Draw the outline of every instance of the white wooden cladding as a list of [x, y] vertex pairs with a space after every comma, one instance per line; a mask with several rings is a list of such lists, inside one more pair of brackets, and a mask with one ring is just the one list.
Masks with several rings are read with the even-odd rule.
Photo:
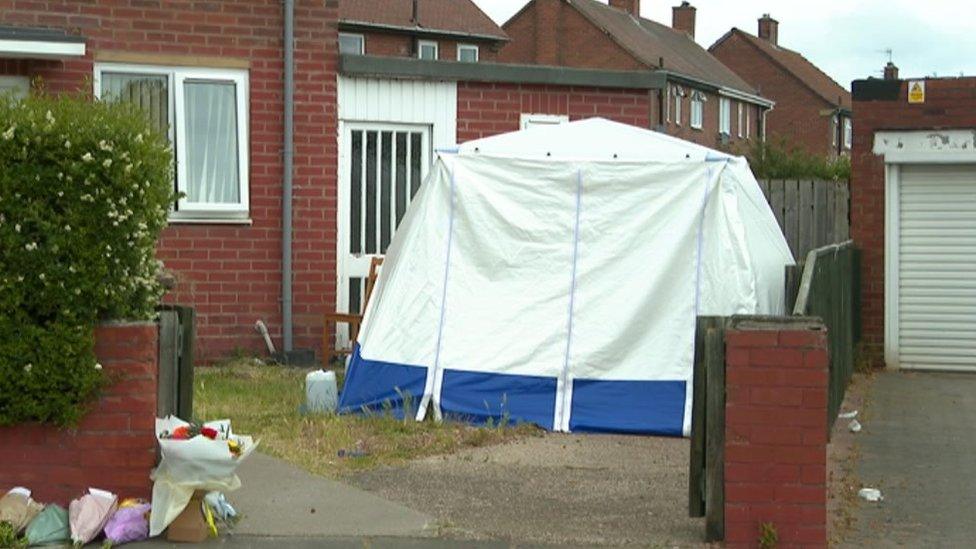
[[350, 311], [361, 311], [365, 280], [371, 258], [382, 255], [390, 241], [407, 205], [426, 175], [436, 150], [456, 147], [457, 121], [457, 85], [453, 82], [339, 77], [338, 82], [339, 151], [338, 198], [338, 309]]
[[430, 125], [432, 132], [432, 145], [434, 149], [451, 148], [456, 145], [457, 123], [457, 86], [455, 82], [442, 82], [339, 77], [338, 82], [338, 117], [341, 122], [367, 122]]
[[976, 165], [904, 165], [900, 171], [898, 215], [898, 286], [897, 290], [898, 324], [897, 329], [899, 362], [902, 368], [976, 370]]

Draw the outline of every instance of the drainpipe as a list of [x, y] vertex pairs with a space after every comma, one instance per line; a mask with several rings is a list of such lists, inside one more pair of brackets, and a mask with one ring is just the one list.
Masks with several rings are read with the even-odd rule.
[[283, 323], [282, 327], [284, 351], [290, 353], [293, 349], [292, 296], [292, 243], [293, 219], [292, 203], [294, 140], [294, 0], [284, 0], [284, 119], [282, 199], [282, 311]]

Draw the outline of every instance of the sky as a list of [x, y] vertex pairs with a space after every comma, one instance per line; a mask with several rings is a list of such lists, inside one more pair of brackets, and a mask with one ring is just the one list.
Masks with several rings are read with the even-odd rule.
[[[976, 75], [976, 1], [969, 0], [792, 0], [691, 0], [697, 11], [696, 41], [707, 48], [734, 26], [755, 35], [759, 16], [766, 12], [779, 21], [779, 43], [784, 47], [798, 51], [848, 89], [852, 80], [881, 75], [890, 49], [893, 62], [899, 67], [901, 77]], [[528, 0], [473, 0], [500, 25], [526, 4]], [[643, 0], [641, 16], [670, 25], [672, 5], [677, 5], [679, 0]]]

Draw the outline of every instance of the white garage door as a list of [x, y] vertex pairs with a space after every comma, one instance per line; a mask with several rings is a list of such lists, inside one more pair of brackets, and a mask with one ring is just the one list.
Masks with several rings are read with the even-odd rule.
[[899, 197], [899, 235], [898, 342], [899, 360], [901, 368], [969, 370], [976, 371], [976, 167], [969, 165], [916, 165], [902, 167]]

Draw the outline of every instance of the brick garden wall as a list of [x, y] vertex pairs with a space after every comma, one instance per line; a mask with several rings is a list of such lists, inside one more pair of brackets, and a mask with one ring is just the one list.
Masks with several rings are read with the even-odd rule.
[[851, 233], [857, 247], [862, 251], [861, 270], [861, 312], [862, 338], [871, 357], [880, 365], [883, 354], [884, 332], [884, 312], [885, 180], [883, 159], [873, 154], [875, 132], [881, 130], [914, 130], [976, 128], [976, 78], [926, 79], [926, 103], [911, 105], [907, 102], [907, 82], [895, 84], [901, 88], [896, 100], [873, 100], [854, 97], [854, 137], [852, 159], [851, 210]]
[[[0, 25], [54, 27], [87, 37], [87, 55], [84, 59], [20, 62], [0, 61], [0, 74], [26, 74], [43, 79], [45, 88], [52, 91], [89, 91], [94, 61], [105, 52], [135, 53], [164, 56], [182, 56], [193, 65], [206, 66], [199, 56], [242, 62], [249, 66], [250, 106], [250, 225], [180, 224], [166, 229], [159, 247], [159, 257], [178, 274], [179, 284], [168, 296], [171, 301], [197, 307], [199, 357], [204, 360], [225, 356], [238, 349], [260, 351], [264, 344], [253, 328], [255, 320], [264, 319], [278, 343], [281, 335], [281, 195], [283, 111], [282, 9], [280, 0], [233, 0], [180, 2], [160, 0], [122, 0], [111, 2], [64, 0], [0, 0]], [[296, 0], [296, 72], [294, 212], [294, 308], [296, 347], [318, 347], [322, 312], [335, 306], [336, 118], [336, 86], [338, 0]]]
[[102, 392], [102, 396], [75, 429], [60, 430], [54, 427], [31, 424], [0, 428], [0, 492], [15, 486], [25, 486], [33, 491], [33, 498], [39, 502], [65, 505], [91, 487], [110, 490], [122, 497], [149, 497], [151, 490], [149, 474], [156, 462], [155, 418], [157, 401], [158, 349], [158, 329], [155, 323], [101, 325], [96, 330], [96, 355], [107, 378], [116, 382]]
[[770, 523], [776, 529], [780, 547], [827, 547], [826, 470], [828, 372], [827, 332], [819, 322], [796, 321], [782, 323], [783, 318], [764, 321], [739, 321], [726, 334], [725, 528], [725, 542], [727, 547], [757, 547], [762, 523]]

